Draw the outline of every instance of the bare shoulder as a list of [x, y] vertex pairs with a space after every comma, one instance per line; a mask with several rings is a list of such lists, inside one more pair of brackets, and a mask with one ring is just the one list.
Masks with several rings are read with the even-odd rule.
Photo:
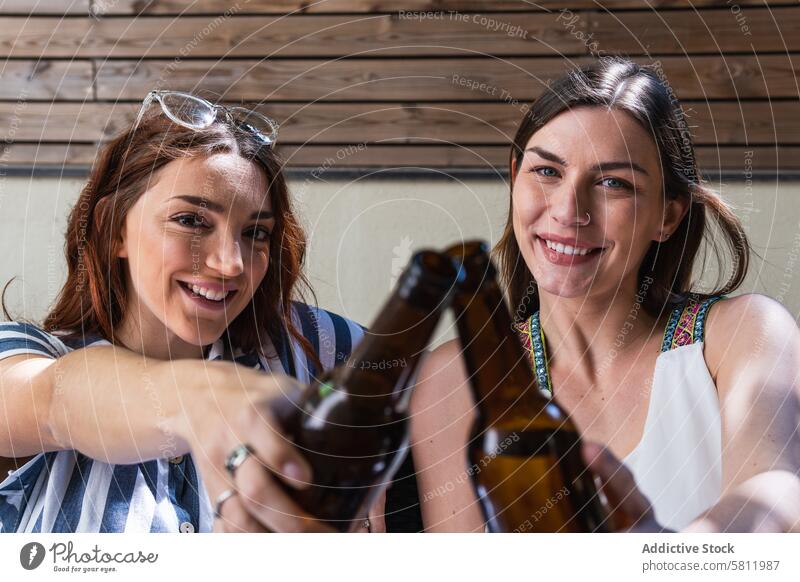
[[466, 374], [461, 355], [461, 348], [459, 340], [455, 339], [444, 343], [432, 351], [425, 359], [421, 367], [417, 380], [417, 384], [413, 401], [414, 407], [424, 406], [429, 407], [441, 402], [451, 395], [456, 388], [461, 386], [466, 381]]
[[442, 344], [432, 351], [426, 359], [424, 367], [432, 373], [443, 373], [454, 367], [461, 367], [461, 346], [458, 339], [453, 339]]
[[729, 298], [715, 303], [708, 312], [705, 336], [705, 358], [715, 380], [721, 368], [754, 360], [763, 355], [775, 355], [782, 352], [786, 357], [797, 358], [800, 347], [800, 335], [795, 319], [781, 303], [765, 295], [751, 293]]

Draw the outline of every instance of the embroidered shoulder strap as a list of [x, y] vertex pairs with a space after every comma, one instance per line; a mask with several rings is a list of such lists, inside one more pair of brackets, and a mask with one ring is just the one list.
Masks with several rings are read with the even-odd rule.
[[664, 352], [684, 346], [704, 341], [704, 334], [705, 319], [710, 306], [725, 296], [715, 296], [703, 299], [694, 294], [689, 297], [687, 301], [673, 309], [666, 327], [661, 351]]
[[544, 337], [540, 324], [538, 311], [528, 319], [520, 323], [515, 326], [518, 332], [522, 344], [530, 359], [530, 364], [536, 375], [540, 389], [552, 395], [553, 391], [549, 372]]

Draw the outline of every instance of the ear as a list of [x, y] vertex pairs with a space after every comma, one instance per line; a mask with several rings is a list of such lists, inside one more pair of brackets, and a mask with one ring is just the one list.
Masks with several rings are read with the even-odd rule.
[[664, 209], [662, 225], [660, 230], [653, 239], [659, 242], [665, 242], [677, 229], [684, 218], [689, 208], [689, 200], [685, 198], [676, 198], [672, 199], [667, 199]]
[[126, 224], [123, 224], [118, 240], [116, 242], [117, 249], [116, 256], [118, 258], [128, 258], [127, 245], [126, 228]]

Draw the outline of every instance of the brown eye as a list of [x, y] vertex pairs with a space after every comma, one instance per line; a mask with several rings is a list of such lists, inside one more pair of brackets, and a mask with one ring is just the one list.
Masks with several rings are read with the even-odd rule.
[[268, 242], [271, 236], [271, 231], [264, 227], [258, 227], [248, 231], [246, 235], [251, 237], [254, 241], [259, 242]]
[[174, 217], [173, 220], [182, 226], [189, 228], [202, 228], [208, 226], [204, 218], [192, 213], [187, 213]]

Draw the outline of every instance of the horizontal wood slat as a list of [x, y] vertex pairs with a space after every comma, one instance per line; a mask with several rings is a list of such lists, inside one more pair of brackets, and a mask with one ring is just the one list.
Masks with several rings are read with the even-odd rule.
[[[285, 143], [372, 143], [381, 142], [406, 143], [509, 144], [523, 113], [518, 105], [491, 103], [452, 103], [430, 104], [394, 103], [378, 104], [318, 104], [266, 104], [257, 109], [281, 122], [280, 142]], [[138, 105], [127, 104], [71, 103], [46, 104], [29, 102], [21, 109], [16, 103], [0, 103], [0, 139], [4, 138], [5, 128], [14, 127], [16, 140], [49, 142], [68, 141], [90, 142], [110, 138], [131, 121], [138, 110]], [[800, 144], [800, 102], [783, 102], [703, 103], [684, 102], [697, 144]]]
[[93, 98], [92, 86], [93, 72], [91, 61], [31, 61], [7, 61], [0, 66], [0, 100], [84, 100]]
[[[567, 5], [571, 10], [586, 9], [640, 9], [685, 8], [689, 3], [685, 0], [591, 0], [538, 0], [534, 3], [527, 0], [494, 0], [490, 3], [483, 0], [406, 0], [400, 3], [394, 0], [177, 0], [94, 0], [93, 13], [97, 15], [121, 15], [144, 14], [172, 15], [187, 14], [221, 14], [238, 6], [237, 11], [253, 14], [364, 13], [397, 12], [399, 4], [405, 11], [459, 11], [466, 12], [558, 10]], [[86, 14], [90, 12], [90, 0], [1, 0], [0, 5], [0, 14]], [[771, 6], [792, 5], [792, 0], [737, 0], [739, 6]], [[731, 6], [726, 0], [692, 0], [691, 5], [698, 8]]]
[[[78, 15], [90, 13], [90, 0], [0, 0], [0, 14], [24, 14], [28, 15], [45, 14], [59, 14]], [[133, 7], [133, 2], [127, 4]]]
[[780, 7], [772, 9], [749, 9], [741, 11], [739, 17], [728, 9], [701, 11], [667, 11], [659, 13], [642, 12], [595, 13], [585, 16], [590, 22], [589, 29], [596, 46], [594, 52], [606, 51], [611, 53], [636, 54], [669, 54], [743, 52], [749, 53], [766, 51], [783, 52], [797, 50], [800, 46], [800, 11], [795, 7]]
[[[146, 17], [99, 19], [80, 19], [0, 17], [0, 56], [19, 57], [144, 57], [148, 58], [253, 57], [312, 57], [367, 56], [371, 57], [445, 55], [581, 54], [586, 52], [586, 46], [566, 28], [558, 25], [554, 14], [471, 15], [467, 18], [419, 20], [400, 18], [395, 15], [365, 15], [346, 16], [260, 17], [188, 16], [177, 19]], [[483, 24], [483, 19], [492, 23], [490, 28]]]
[[260, 16], [187, 16], [177, 19], [142, 17], [100, 19], [0, 17], [0, 57], [170, 57], [293, 57], [386, 56], [577, 55], [594, 53], [664, 54], [772, 51], [800, 51], [800, 11], [795, 7], [780, 7], [772, 9], [749, 9], [745, 14], [749, 35], [740, 30], [740, 22], [730, 10], [601, 13], [593, 11], [570, 18], [561, 13], [475, 14], [420, 20], [389, 15], [311, 16], [280, 17]]
[[[209, 97], [223, 97], [228, 100], [276, 101], [367, 101], [379, 99], [416, 100], [423, 96], [426, 101], [530, 101], [540, 95], [547, 81], [561, 75], [570, 68], [588, 63], [589, 59], [489, 59], [478, 67], [473, 59], [375, 60], [369, 59], [327, 60], [267, 60], [185, 61], [177, 65], [172, 61], [107, 61], [97, 65], [97, 97], [103, 100], [141, 100], [153, 87], [193, 92], [202, 91]], [[766, 55], [761, 57], [749, 56], [714, 57], [665, 57], [657, 61], [678, 97], [682, 99], [720, 99], [783, 98], [800, 96], [800, 54], [793, 59], [786, 55]], [[648, 59], [639, 59], [643, 64], [656, 62]]]
[[[326, 60], [289, 59], [269, 60], [185, 61], [178, 64], [171, 60], [107, 61], [99, 63], [96, 78], [97, 98], [103, 100], [140, 100], [153, 88], [200, 92], [211, 98], [222, 97], [228, 100], [330, 101], [370, 101], [385, 95], [395, 100], [414, 100], [424, 95], [427, 101], [529, 101], [539, 96], [546, 81], [573, 67], [590, 62], [585, 58], [570, 59], [525, 58], [487, 61], [477, 68], [473, 59], [377, 60], [370, 59]], [[800, 55], [735, 56], [665, 57], [657, 60], [637, 59], [643, 63], [656, 63], [661, 66], [677, 96], [683, 99], [727, 99], [788, 98], [800, 96]], [[92, 63], [87, 61], [21, 60], [6, 62], [0, 75], [0, 100], [83, 100], [92, 97]]]
[[[373, 168], [449, 168], [470, 167], [478, 169], [503, 171], [507, 169], [509, 146], [430, 146], [374, 145], [358, 148], [335, 145], [311, 145], [299, 146], [285, 145], [278, 148], [287, 168]], [[703, 174], [714, 174], [726, 171], [733, 176], [739, 175], [744, 178], [746, 171], [773, 172], [800, 171], [800, 147], [793, 146], [777, 149], [771, 146], [729, 147], [700, 146], [695, 151]], [[35, 166], [39, 167], [90, 166], [95, 158], [97, 147], [89, 144], [37, 144], [20, 143], [11, 145], [0, 145], [0, 168]]]

